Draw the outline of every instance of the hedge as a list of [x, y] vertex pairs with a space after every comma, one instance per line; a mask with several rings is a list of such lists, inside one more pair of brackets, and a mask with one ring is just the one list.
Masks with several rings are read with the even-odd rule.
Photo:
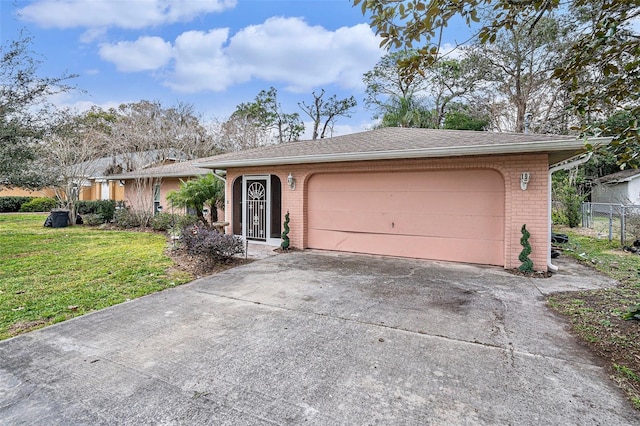
[[36, 197], [22, 196], [2, 196], [0, 199], [0, 213], [4, 213], [19, 212], [22, 205], [34, 199]]
[[99, 216], [102, 220], [102, 223], [110, 222], [114, 217], [116, 202], [113, 200], [93, 200], [89, 201], [84, 200], [75, 202], [77, 214], [86, 215], [90, 214]]
[[22, 204], [19, 210], [21, 212], [48, 212], [57, 207], [58, 205], [57, 201], [52, 198], [34, 198], [26, 203]]

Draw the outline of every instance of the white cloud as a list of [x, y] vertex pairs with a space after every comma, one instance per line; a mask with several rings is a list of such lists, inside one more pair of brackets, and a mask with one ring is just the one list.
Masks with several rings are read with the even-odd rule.
[[46, 28], [72, 28], [81, 27], [88, 28], [117, 27], [131, 29], [136, 29], [163, 24], [189, 21], [202, 14], [220, 12], [235, 7], [237, 0], [202, 0], [198, 1], [172, 0], [136, 0], [132, 1], [96, 0], [37, 0], [19, 10], [19, 15], [25, 20]]
[[289, 90], [302, 92], [323, 85], [337, 82], [346, 88], [360, 87], [362, 73], [370, 69], [379, 59], [382, 53], [379, 47], [379, 39], [366, 24], [340, 28], [335, 31], [329, 31], [322, 27], [308, 25], [302, 18], [269, 18], [264, 24], [250, 26], [240, 31], [231, 39], [225, 52], [242, 71], [243, 75], [249, 74], [253, 77], [268, 81], [285, 83]]
[[233, 59], [224, 54], [224, 45], [228, 38], [229, 29], [216, 29], [208, 32], [196, 31], [186, 32], [177, 37], [174, 46], [174, 53], [175, 63], [172, 78], [165, 83], [170, 87], [181, 92], [195, 92], [203, 90], [222, 91], [234, 84], [243, 82], [248, 80], [250, 76], [231, 63]]
[[115, 44], [101, 44], [99, 50], [100, 57], [105, 60], [114, 63], [118, 70], [127, 72], [156, 70], [165, 66], [170, 60], [172, 56], [172, 48], [171, 43], [165, 41], [159, 37], [141, 37], [133, 42], [119, 42]]
[[379, 46], [379, 39], [365, 23], [332, 31], [319, 26], [310, 26], [301, 18], [270, 18], [262, 24], [249, 26], [229, 38], [229, 29], [216, 29], [208, 31], [187, 31], [178, 36], [173, 45], [158, 37], [142, 37], [135, 41], [100, 45], [100, 55], [104, 60], [115, 63], [120, 71], [151, 71], [166, 67], [173, 58], [173, 68], [168, 69], [166, 85], [176, 91], [190, 93], [206, 90], [223, 91], [229, 87], [255, 79], [281, 85], [289, 91], [306, 92], [325, 85], [335, 84], [348, 89], [362, 88], [362, 74], [373, 67], [383, 53]]
[[90, 43], [106, 36], [107, 32], [106, 28], [92, 28], [86, 31], [81, 35], [80, 40], [83, 43]]
[[448, 59], [461, 59], [464, 55], [464, 51], [462, 46], [457, 46], [450, 43], [444, 43], [440, 48], [440, 57]]
[[86, 99], [79, 99], [79, 94], [76, 92], [62, 92], [57, 94], [50, 96], [48, 100], [57, 107], [63, 109], [69, 109], [74, 112], [81, 113], [90, 110], [93, 106], [97, 106], [105, 110], [112, 108], [117, 108], [122, 103], [126, 103], [130, 101], [124, 101], [120, 102], [116, 101], [109, 101], [99, 104], [93, 101]]
[[[373, 123], [366, 122], [353, 125], [336, 123], [332, 129], [328, 129], [324, 138], [328, 138], [366, 131], [367, 130], [371, 130], [373, 127]], [[313, 122], [309, 121], [304, 122], [305, 128], [305, 132], [301, 136], [300, 140], [311, 140], [313, 136]], [[349, 120], [343, 119], [345, 121]]]

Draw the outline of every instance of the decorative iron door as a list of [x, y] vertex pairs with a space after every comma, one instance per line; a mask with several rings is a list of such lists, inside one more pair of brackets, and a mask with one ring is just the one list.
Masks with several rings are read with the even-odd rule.
[[267, 235], [267, 181], [263, 179], [246, 180], [246, 214], [245, 218], [246, 222], [246, 239], [266, 241]]

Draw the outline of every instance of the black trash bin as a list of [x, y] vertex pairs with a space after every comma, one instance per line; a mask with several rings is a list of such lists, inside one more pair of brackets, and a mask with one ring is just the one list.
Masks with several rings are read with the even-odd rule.
[[69, 224], [69, 210], [56, 210], [51, 212], [52, 227], [54, 228], [67, 227]]

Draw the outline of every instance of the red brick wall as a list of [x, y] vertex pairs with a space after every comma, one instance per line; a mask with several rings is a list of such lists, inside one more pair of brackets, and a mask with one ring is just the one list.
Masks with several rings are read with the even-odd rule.
[[[290, 212], [290, 236], [292, 247], [307, 248], [306, 221], [306, 211], [307, 199], [306, 186], [309, 179], [313, 174], [327, 172], [405, 171], [409, 170], [418, 171], [457, 169], [473, 169], [486, 168], [496, 170], [502, 174], [505, 182], [505, 234], [504, 238], [505, 256], [504, 268], [514, 268], [521, 265], [518, 256], [522, 248], [520, 242], [522, 225], [526, 224], [531, 236], [529, 241], [532, 247], [531, 259], [536, 270], [547, 270], [547, 252], [550, 248], [548, 237], [548, 156], [544, 154], [525, 154], [521, 155], [484, 156], [405, 160], [371, 161], [307, 164], [285, 166], [257, 167], [227, 170], [227, 198], [226, 221], [231, 222], [231, 187], [235, 178], [246, 174], [259, 175], [275, 174], [282, 180], [282, 221], [286, 212]], [[520, 174], [526, 171], [531, 175], [527, 190], [523, 191], [520, 187]], [[286, 184], [288, 173], [292, 173], [296, 180], [296, 188], [292, 192]]]

